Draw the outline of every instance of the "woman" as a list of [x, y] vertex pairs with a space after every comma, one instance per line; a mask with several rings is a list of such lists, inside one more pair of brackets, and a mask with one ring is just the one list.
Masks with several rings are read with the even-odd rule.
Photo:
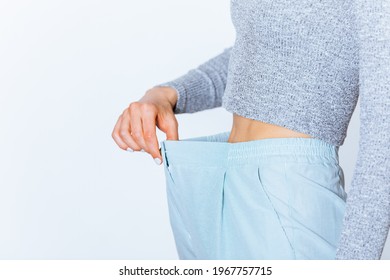
[[[390, 4], [386, 1], [351, 0], [303, 1], [231, 0], [232, 19], [236, 30], [236, 41], [232, 47], [175, 80], [158, 85], [147, 91], [144, 97], [130, 105], [119, 118], [112, 135], [119, 147], [125, 150], [149, 152], [158, 165], [164, 162], [166, 175], [170, 218], [180, 259], [380, 259], [390, 224], [389, 135], [390, 73], [390, 29], [385, 19], [390, 19]], [[178, 124], [174, 114], [195, 112], [221, 106], [233, 114], [233, 126], [230, 132], [178, 141]], [[344, 188], [343, 172], [338, 163], [338, 149], [344, 142], [349, 122], [360, 94], [361, 100], [360, 148], [348, 200]], [[167, 140], [161, 142], [161, 155], [155, 131], [156, 126], [167, 134]]]

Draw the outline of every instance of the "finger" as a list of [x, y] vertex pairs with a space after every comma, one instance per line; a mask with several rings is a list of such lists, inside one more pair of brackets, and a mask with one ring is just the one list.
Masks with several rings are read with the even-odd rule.
[[128, 146], [121, 138], [119, 133], [121, 124], [122, 116], [121, 114], [117, 121], [112, 133], [112, 137], [116, 143], [121, 149], [126, 150], [127, 150]]
[[122, 116], [120, 125], [119, 130], [119, 136], [122, 142], [126, 144], [128, 148], [132, 149], [134, 151], [139, 151], [142, 149], [141, 148], [133, 138], [130, 133], [131, 129], [130, 124], [130, 117], [129, 115], [126, 111]]
[[130, 129], [130, 136], [136, 143], [139, 147], [145, 151], [147, 151], [147, 149], [143, 136], [143, 131], [141, 119], [140, 115], [142, 115], [137, 111], [134, 112], [136, 113], [132, 113], [132, 116], [129, 121]]
[[155, 112], [151, 111], [149, 111], [144, 113], [142, 120], [142, 125], [144, 138], [146, 146], [147, 151], [153, 158], [157, 164], [161, 164], [162, 162], [162, 158], [159, 151], [159, 147], [158, 140], [156, 134], [156, 116]]

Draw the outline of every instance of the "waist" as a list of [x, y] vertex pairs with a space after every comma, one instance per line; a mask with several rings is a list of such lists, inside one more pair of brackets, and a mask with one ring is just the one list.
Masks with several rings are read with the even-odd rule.
[[312, 136], [280, 126], [251, 119], [243, 117], [234, 113], [233, 116], [233, 125], [228, 138], [227, 142], [231, 143], [242, 142], [264, 139], [271, 138], [312, 138]]

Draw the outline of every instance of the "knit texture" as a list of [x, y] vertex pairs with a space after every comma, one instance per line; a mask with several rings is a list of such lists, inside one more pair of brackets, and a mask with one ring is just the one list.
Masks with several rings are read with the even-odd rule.
[[358, 157], [348, 195], [343, 229], [336, 255], [336, 259], [380, 259], [390, 225], [390, 38], [390, 0], [231, 0], [231, 14], [236, 33], [235, 44], [177, 79], [156, 86], [171, 86], [177, 91], [178, 100], [174, 110], [175, 114], [196, 112], [221, 106], [230, 112], [252, 119], [274, 124], [307, 134], [337, 146], [343, 145], [352, 114], [360, 97], [360, 133]]
[[359, 56], [360, 65], [359, 69], [360, 81], [360, 133], [358, 157], [354, 171], [350, 190], [348, 197], [343, 231], [337, 253], [337, 259], [380, 259], [388, 232], [390, 221], [390, 0], [357, 0], [354, 4], [355, 14], [357, 15]]

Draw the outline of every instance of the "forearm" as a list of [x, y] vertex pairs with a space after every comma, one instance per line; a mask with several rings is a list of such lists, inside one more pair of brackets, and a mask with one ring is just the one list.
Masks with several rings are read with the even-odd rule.
[[196, 68], [191, 70], [174, 80], [156, 85], [159, 86], [168, 86], [174, 88], [177, 93], [177, 102], [174, 110], [175, 114], [186, 113], [191, 113], [221, 106], [222, 102], [222, 98], [226, 85], [228, 67], [230, 55], [231, 47], [225, 49], [222, 53], [210, 59]]
[[344, 226], [336, 256], [337, 259], [380, 259], [390, 226], [390, 3], [386, 0], [357, 0], [355, 4], [356, 18], [360, 49], [359, 60], [360, 66], [359, 70], [360, 124], [360, 134], [358, 160], [353, 174], [352, 183], [348, 196], [344, 222]]

